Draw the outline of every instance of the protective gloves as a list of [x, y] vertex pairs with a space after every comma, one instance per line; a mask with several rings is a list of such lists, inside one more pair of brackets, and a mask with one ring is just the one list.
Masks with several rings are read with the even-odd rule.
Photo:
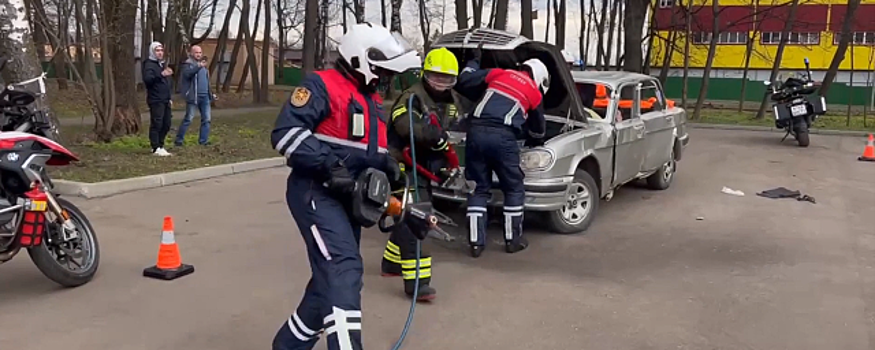
[[401, 169], [397, 160], [390, 156], [385, 156], [385, 162], [384, 169], [387, 176], [390, 181], [393, 185], [392, 188], [397, 188], [403, 186], [402, 179], [403, 174]]
[[326, 184], [326, 186], [330, 192], [338, 196], [348, 196], [352, 194], [356, 187], [356, 182], [347, 169], [342, 160], [339, 160], [329, 167], [329, 178]]
[[435, 144], [435, 146], [431, 148], [434, 151], [445, 151], [448, 149], [449, 145], [448, 140], [449, 140], [449, 136], [446, 131], [442, 131], [440, 132], [440, 136], [439, 138]]

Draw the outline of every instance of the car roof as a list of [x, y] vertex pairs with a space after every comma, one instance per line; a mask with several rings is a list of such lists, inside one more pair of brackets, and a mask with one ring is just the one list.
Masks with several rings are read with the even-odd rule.
[[639, 82], [643, 80], [651, 80], [656, 78], [651, 76], [637, 73], [621, 71], [572, 71], [572, 76], [575, 82], [575, 83], [584, 82], [591, 82], [600, 83], [615, 88], [625, 83], [632, 83]]
[[451, 32], [443, 35], [432, 45], [435, 47], [458, 48], [476, 48], [479, 44], [483, 43], [483, 48], [491, 50], [512, 50], [524, 43], [531, 41], [523, 36], [505, 31], [486, 28], [476, 28]]

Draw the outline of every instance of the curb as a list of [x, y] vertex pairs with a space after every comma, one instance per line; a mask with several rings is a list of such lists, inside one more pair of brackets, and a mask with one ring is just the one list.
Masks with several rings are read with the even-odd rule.
[[167, 173], [124, 179], [113, 180], [96, 183], [86, 183], [63, 180], [54, 180], [55, 192], [60, 195], [80, 197], [88, 199], [106, 197], [129, 192], [175, 185], [195, 181], [224, 176], [277, 167], [285, 166], [285, 158], [280, 157], [248, 161]]
[[[687, 125], [696, 129], [730, 130], [769, 132], [785, 133], [785, 129], [779, 129], [772, 127], [743, 125], [721, 124], [713, 124], [692, 122], [688, 122]], [[840, 136], [856, 136], [865, 137], [874, 132], [837, 130], [813, 128], [809, 130], [809, 134], [831, 135]]]

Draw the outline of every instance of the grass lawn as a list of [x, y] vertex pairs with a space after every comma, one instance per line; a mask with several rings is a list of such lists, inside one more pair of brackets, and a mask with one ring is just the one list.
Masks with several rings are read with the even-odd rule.
[[165, 146], [174, 156], [168, 157], [159, 157], [152, 155], [148, 138], [148, 123], [143, 124], [140, 134], [119, 138], [109, 143], [103, 143], [92, 141], [91, 126], [72, 126], [62, 128], [61, 135], [63, 143], [80, 157], [80, 161], [67, 166], [50, 169], [53, 178], [90, 183], [177, 171], [279, 156], [270, 146], [269, 135], [273, 127], [277, 114], [272, 112], [213, 118], [211, 125], [210, 146], [199, 146], [197, 142], [200, 116], [196, 116], [188, 130], [183, 147], [174, 147], [173, 143], [180, 120], [174, 117], [172, 129], [168, 134]]
[[[68, 89], [58, 91], [58, 86], [54, 79], [50, 79], [47, 83], [47, 95], [52, 110], [60, 118], [80, 118], [84, 116], [86, 120], [93, 120], [93, 113], [87, 99], [87, 94], [77, 85], [71, 82]], [[236, 85], [227, 93], [217, 92], [219, 99], [213, 103], [213, 109], [223, 109], [247, 107], [252, 104], [252, 92], [248, 90], [236, 93]], [[276, 86], [271, 88], [270, 95], [270, 104], [279, 105], [287, 100], [290, 92], [288, 87]], [[145, 101], [146, 91], [137, 91], [139, 109], [142, 114], [148, 112], [148, 107]], [[179, 94], [173, 94], [174, 104], [172, 110], [184, 110], [185, 104]]]
[[[713, 109], [702, 110], [701, 119], [689, 121], [695, 123], [720, 124], [745, 125], [774, 127], [774, 118], [768, 110], [764, 119], [754, 119], [756, 112], [745, 112], [739, 113], [735, 110]], [[864, 124], [864, 117], [858, 114], [851, 116], [849, 126], [847, 116], [842, 113], [828, 113], [827, 115], [821, 116], [813, 123], [813, 129], [847, 130], [860, 131], [870, 131], [875, 132], [875, 115], [871, 115], [865, 118], [865, 127]], [[688, 112], [688, 116], [692, 117], [692, 108]]]

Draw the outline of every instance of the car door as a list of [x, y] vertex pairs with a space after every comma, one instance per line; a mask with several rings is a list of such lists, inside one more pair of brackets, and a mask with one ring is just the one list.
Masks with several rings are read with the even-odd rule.
[[673, 115], [667, 112], [666, 102], [661, 90], [655, 79], [646, 79], [639, 84], [637, 89], [640, 100], [641, 119], [645, 125], [645, 157], [642, 171], [650, 171], [658, 169], [670, 159], [673, 145], [674, 137], [675, 120]]
[[644, 163], [646, 150], [646, 127], [644, 122], [640, 117], [640, 113], [632, 102], [637, 84], [628, 84], [620, 87], [619, 98], [614, 98], [617, 108], [614, 114], [615, 148], [615, 158], [613, 184], [616, 185], [625, 183], [635, 178], [642, 169]]

